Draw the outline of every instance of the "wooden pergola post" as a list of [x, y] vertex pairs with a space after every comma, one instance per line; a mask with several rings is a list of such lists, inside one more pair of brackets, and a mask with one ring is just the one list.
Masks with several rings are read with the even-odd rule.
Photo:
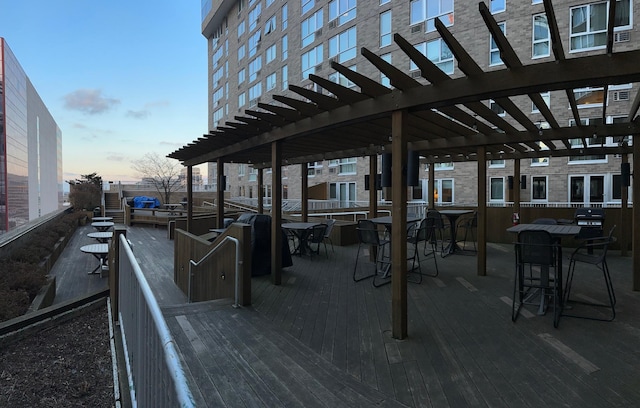
[[640, 183], [637, 183], [635, 177], [636, 173], [640, 176], [640, 140], [636, 141], [634, 135], [633, 146], [632, 187], [633, 185], [632, 200], [634, 204], [632, 210], [632, 218], [634, 227], [632, 229], [633, 279], [633, 291], [640, 291], [640, 228], [637, 223], [640, 218]]
[[271, 212], [271, 275], [272, 283], [276, 285], [281, 285], [282, 253], [282, 237], [281, 233], [282, 215], [282, 169], [281, 165], [282, 159], [282, 141], [276, 141], [271, 144], [272, 150], [272, 189]]
[[[621, 206], [620, 217], [618, 225], [620, 226], [619, 234], [617, 235], [621, 237], [620, 241], [619, 239], [621, 250], [621, 256], [628, 256], [628, 242], [627, 238], [629, 229], [628, 204], [628, 194], [629, 188], [623, 184], [624, 180], [621, 184]], [[628, 155], [623, 153], [622, 158], [622, 163], [624, 164], [629, 162]]]
[[301, 175], [301, 212], [302, 210], [301, 219], [302, 222], [308, 222], [308, 163], [300, 163]]
[[480, 276], [486, 276], [486, 263], [487, 259], [486, 246], [486, 234], [487, 230], [486, 225], [487, 182], [486, 148], [480, 145], [477, 150], [477, 154], [478, 158], [477, 163], [478, 180], [477, 233], [478, 240], [477, 257], [477, 274]]
[[187, 231], [192, 234], [193, 214], [193, 185], [192, 170], [193, 166], [187, 166]]
[[217, 196], [216, 205], [217, 203], [216, 222], [218, 228], [222, 228], [224, 224], [224, 192], [226, 185], [226, 180], [224, 174], [224, 163], [222, 159], [217, 159]]
[[265, 169], [262, 168], [258, 169], [257, 181], [258, 183], [257, 202], [257, 210], [259, 214], [263, 214], [264, 212], [264, 170]]
[[377, 217], [377, 202], [378, 204], [377, 195], [377, 167], [378, 155], [370, 155], [369, 158], [369, 218], [373, 218]]
[[408, 124], [408, 113], [404, 110], [392, 112], [392, 195], [393, 199], [392, 214], [393, 225], [391, 231], [392, 289], [392, 337], [398, 339], [404, 339], [407, 335], [407, 242], [406, 238], [407, 222], [407, 188], [406, 183], [407, 177], [406, 168], [407, 146], [406, 128]]

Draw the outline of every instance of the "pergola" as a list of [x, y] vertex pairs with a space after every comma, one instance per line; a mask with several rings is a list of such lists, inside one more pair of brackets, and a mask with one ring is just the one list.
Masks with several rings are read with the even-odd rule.
[[[281, 243], [277, 236], [281, 219], [281, 165], [302, 165], [303, 217], [307, 216], [306, 199], [307, 181], [305, 165], [309, 162], [358, 156], [370, 156], [370, 174], [377, 174], [377, 155], [390, 152], [393, 157], [406, 158], [409, 151], [416, 152], [429, 163], [464, 161], [477, 161], [478, 193], [478, 274], [486, 275], [486, 160], [513, 159], [518, 164], [521, 159], [583, 155], [621, 154], [624, 164], [630, 154], [640, 154], [639, 143], [628, 143], [630, 137], [640, 133], [640, 123], [636, 116], [640, 103], [640, 92], [636, 94], [626, 120], [622, 123], [605, 124], [608, 86], [640, 82], [640, 50], [613, 53], [615, 0], [609, 0], [609, 20], [606, 47], [603, 54], [566, 58], [560, 37], [551, 0], [543, 0], [550, 31], [554, 61], [523, 65], [484, 3], [479, 3], [479, 12], [500, 51], [504, 68], [485, 72], [437, 18], [436, 29], [453, 54], [463, 75], [452, 79], [397, 33], [393, 40], [419, 69], [422, 77], [430, 83], [425, 85], [363, 47], [360, 53], [390, 80], [393, 90], [332, 60], [331, 67], [355, 84], [357, 88], [348, 88], [312, 74], [309, 79], [327, 92], [318, 92], [291, 84], [288, 89], [302, 98], [274, 95], [274, 104], [258, 103], [259, 110], [245, 110], [245, 114], [168, 155], [182, 162], [190, 172], [193, 165], [217, 161], [218, 186], [223, 185], [223, 166], [225, 162], [248, 163], [259, 169], [258, 182], [262, 186], [264, 168], [271, 167], [273, 180], [272, 215], [272, 247], [272, 281], [280, 285], [281, 263]], [[394, 226], [392, 233], [392, 328], [394, 338], [404, 338], [407, 334], [406, 227], [407, 205], [393, 205]], [[601, 125], [582, 125], [573, 90], [588, 87], [605, 89]], [[561, 125], [539, 94], [548, 91], [565, 91], [576, 126]], [[406, 160], [393, 160], [391, 196], [394, 203], [407, 203]], [[536, 106], [549, 126], [545, 129], [533, 122], [512, 100], [527, 96]], [[598, 136], [620, 137], [618, 146], [593, 145], [586, 141]], [[514, 121], [507, 121], [488, 107], [487, 100], [494, 100]], [[640, 290], [640, 262], [634, 255], [633, 264], [634, 290]], [[640, 240], [634, 227], [632, 233], [632, 253], [640, 253]], [[640, 202], [640, 186], [633, 179], [633, 202]], [[372, 188], [369, 195], [372, 214], [376, 213], [376, 191]], [[632, 174], [640, 173], [640, 161], [633, 160]], [[640, 206], [633, 206], [633, 219], [640, 219]], [[582, 147], [572, 146], [570, 139], [582, 139]], [[519, 166], [515, 165], [514, 182], [519, 183]], [[219, 207], [224, 201], [223, 190], [218, 188]], [[627, 189], [623, 188], [622, 205], [627, 206]], [[429, 166], [430, 183], [434, 180], [433, 166]], [[429, 202], [434, 202], [431, 188]], [[220, 211], [218, 215], [221, 224], [223, 215]]]

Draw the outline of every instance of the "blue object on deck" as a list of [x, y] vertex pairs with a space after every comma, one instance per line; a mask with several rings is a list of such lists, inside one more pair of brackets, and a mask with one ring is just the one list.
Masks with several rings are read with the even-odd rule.
[[133, 199], [133, 207], [136, 208], [159, 208], [160, 206], [160, 202], [157, 198], [153, 197], [143, 196], [135, 196]]

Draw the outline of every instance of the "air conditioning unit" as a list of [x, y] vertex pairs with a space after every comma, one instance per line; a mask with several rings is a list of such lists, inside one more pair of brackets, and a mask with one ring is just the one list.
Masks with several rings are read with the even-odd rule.
[[322, 28], [321, 28], [319, 29], [315, 32], [316, 37], [317, 36], [321, 36], [322, 34]]
[[410, 27], [410, 32], [413, 33], [411, 34], [424, 32], [424, 28], [423, 23], [421, 23]]
[[336, 173], [336, 168], [334, 167], [330, 167], [329, 169], [329, 173]]
[[613, 94], [613, 100], [614, 102], [623, 101], [628, 101], [630, 98], [630, 91], [626, 90], [622, 90], [618, 91], [614, 91]]
[[411, 78], [421, 78], [422, 76], [421, 71], [419, 70], [415, 71], [412, 71], [410, 74]]
[[318, 71], [322, 69], [322, 63], [319, 64], [315, 66], [315, 70]]
[[614, 42], [617, 43], [622, 42], [626, 42], [630, 41], [630, 32], [628, 31], [622, 31], [618, 32], [615, 32], [614, 35]]
[[331, 29], [337, 27], [337, 19], [335, 19], [329, 22], [329, 28]]

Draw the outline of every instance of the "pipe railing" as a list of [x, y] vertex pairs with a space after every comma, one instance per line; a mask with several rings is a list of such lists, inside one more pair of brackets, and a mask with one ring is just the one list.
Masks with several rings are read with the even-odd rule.
[[130, 392], [133, 407], [177, 407], [188, 408], [195, 407], [195, 402], [191, 392], [172, 336], [153, 293], [136, 260], [124, 234], [119, 238], [119, 297], [119, 318]]
[[231, 236], [227, 236], [198, 261], [190, 260], [188, 279], [188, 301], [192, 303], [192, 278], [194, 275], [193, 268], [196, 268], [205, 261], [213, 254], [218, 251], [219, 248], [228, 241], [232, 241], [235, 245], [235, 302], [233, 307], [239, 307], [239, 295], [238, 291], [239, 287], [239, 278], [240, 264], [241, 262], [239, 254], [239, 240]]

